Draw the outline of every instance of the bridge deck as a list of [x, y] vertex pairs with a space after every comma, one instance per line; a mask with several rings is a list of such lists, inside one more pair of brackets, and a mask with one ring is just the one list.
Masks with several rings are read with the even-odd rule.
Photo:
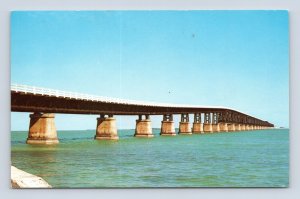
[[95, 114], [132, 115], [146, 114], [153, 115], [175, 114], [190, 113], [208, 113], [229, 111], [229, 112], [264, 122], [266, 122], [236, 110], [220, 106], [206, 106], [190, 105], [178, 104], [160, 103], [121, 99], [104, 97], [56, 90], [52, 89], [43, 88], [21, 85], [11, 84], [11, 111], [18, 112], [33, 112], [56, 113], [81, 114]]

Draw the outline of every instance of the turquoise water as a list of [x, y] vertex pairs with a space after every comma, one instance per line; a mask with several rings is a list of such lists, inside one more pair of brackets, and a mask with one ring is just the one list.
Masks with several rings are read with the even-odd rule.
[[134, 130], [119, 130], [120, 141], [99, 141], [93, 139], [95, 131], [58, 131], [60, 144], [53, 146], [34, 146], [25, 144], [27, 132], [12, 132], [11, 149], [11, 157], [12, 165], [27, 172], [40, 176], [55, 188], [67, 188], [84, 187], [89, 188], [112, 187], [287, 187], [289, 182], [289, 130], [283, 129], [208, 134], [202, 135], [179, 135], [172, 137], [159, 136], [159, 129], [154, 129], [155, 138], [133, 138]]

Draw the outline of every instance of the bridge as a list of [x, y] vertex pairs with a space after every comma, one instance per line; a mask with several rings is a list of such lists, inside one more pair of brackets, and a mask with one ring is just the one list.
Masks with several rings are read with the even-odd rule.
[[[28, 136], [27, 141], [28, 144], [56, 144], [59, 142], [57, 136], [54, 119], [54, 113], [75, 114], [88, 114], [101, 115], [97, 119], [97, 123], [95, 139], [102, 140], [118, 140], [118, 135], [114, 115], [137, 115], [135, 134], [136, 137], [153, 137], [150, 115], [162, 115], [161, 130], [160, 136], [176, 136], [173, 115], [180, 114], [181, 118], [178, 134], [182, 134], [187, 135], [220, 132], [228, 132], [254, 130], [272, 128], [275, 126], [270, 123], [236, 110], [220, 106], [203, 106], [178, 104], [160, 103], [121, 99], [97, 96], [37, 87], [15, 84], [11, 84], [11, 112], [31, 112]], [[190, 114], [194, 114], [194, 120], [191, 128], [189, 117]]]

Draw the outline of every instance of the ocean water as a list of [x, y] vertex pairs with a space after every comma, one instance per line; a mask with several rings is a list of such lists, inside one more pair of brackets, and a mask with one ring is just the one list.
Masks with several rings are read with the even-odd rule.
[[79, 131], [57, 131], [60, 142], [57, 146], [34, 146], [26, 144], [27, 132], [11, 132], [11, 164], [27, 172], [40, 176], [55, 188], [95, 188], [118, 187], [286, 187], [289, 183], [289, 129], [281, 129], [208, 134], [194, 135], [179, 135], [172, 137], [159, 136], [159, 129], [153, 129], [155, 138], [133, 138], [134, 130], [118, 130], [120, 139], [116, 141], [99, 141], [93, 139], [95, 130]]

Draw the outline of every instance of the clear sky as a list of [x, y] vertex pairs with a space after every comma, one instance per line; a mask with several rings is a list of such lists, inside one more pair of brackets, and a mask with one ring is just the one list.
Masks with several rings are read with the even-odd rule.
[[[11, 82], [15, 83], [97, 95], [130, 99], [161, 102], [224, 106], [236, 109], [280, 126], [288, 127], [289, 123], [289, 24], [287, 11], [72, 11], [36, 11], [34, 12], [13, 12], [11, 16]], [[78, 115], [56, 114], [56, 129], [94, 129], [96, 125], [96, 115]], [[12, 113], [11, 130], [27, 130], [29, 125], [29, 113]], [[118, 128], [135, 128], [135, 117], [123, 116], [117, 118]], [[160, 127], [161, 116], [152, 117], [153, 127]], [[175, 122], [180, 118], [176, 117]]]

